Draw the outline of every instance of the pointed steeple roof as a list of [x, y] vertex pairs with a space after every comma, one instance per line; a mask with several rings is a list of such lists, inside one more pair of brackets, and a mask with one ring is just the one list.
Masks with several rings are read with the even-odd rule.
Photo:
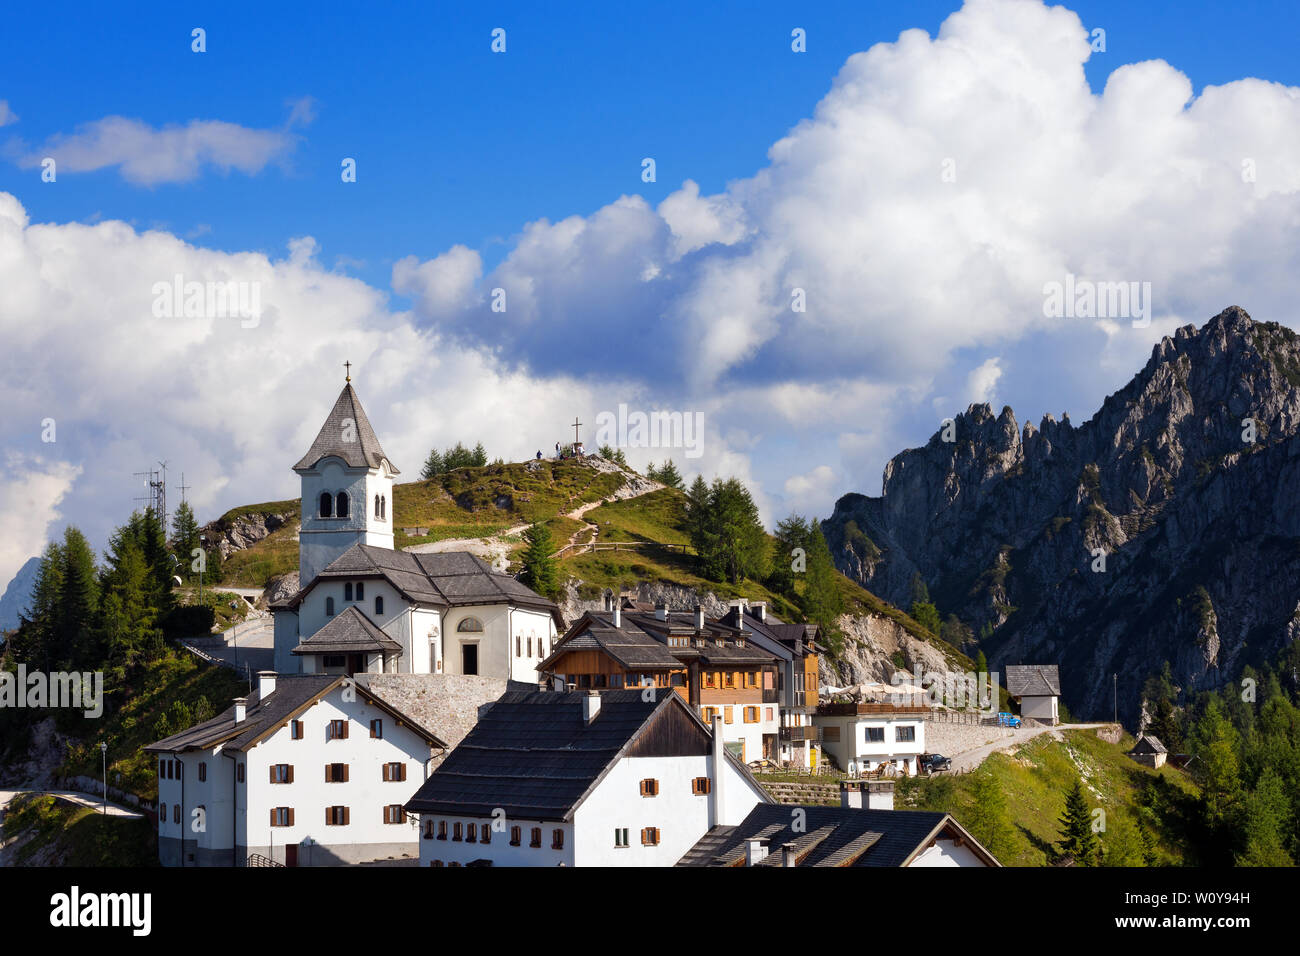
[[[295, 472], [313, 468], [322, 458], [333, 456], [341, 458], [350, 467], [378, 468], [381, 461], [387, 460], [376, 435], [353, 388], [350, 383], [345, 385], [326, 420], [308, 451], [294, 467]], [[400, 472], [389, 461], [388, 466], [393, 475]]]

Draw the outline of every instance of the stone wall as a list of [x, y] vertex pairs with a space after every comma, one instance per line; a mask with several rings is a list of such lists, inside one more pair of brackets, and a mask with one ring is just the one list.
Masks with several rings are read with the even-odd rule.
[[357, 682], [445, 742], [449, 752], [467, 735], [477, 721], [484, 705], [494, 702], [512, 686], [506, 680], [477, 676], [442, 674], [356, 674]]

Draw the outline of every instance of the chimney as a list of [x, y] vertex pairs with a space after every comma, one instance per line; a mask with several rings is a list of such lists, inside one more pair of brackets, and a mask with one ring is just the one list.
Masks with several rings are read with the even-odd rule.
[[881, 781], [871, 781], [866, 784], [867, 791], [866, 800], [867, 809], [894, 811], [894, 781], [890, 780]]
[[585, 724], [589, 724], [595, 719], [599, 712], [601, 707], [601, 695], [596, 691], [589, 689], [583, 697], [583, 716]]
[[840, 785], [840, 804], [841, 808], [861, 809], [863, 805], [861, 788], [862, 784], [857, 781], [841, 780]]
[[746, 840], [746, 866], [753, 866], [768, 856], [768, 848], [761, 839], [754, 838]]
[[613, 609], [613, 590], [607, 588], [604, 592], [604, 610], [608, 612]]
[[796, 867], [796, 852], [794, 843], [786, 843], [782, 845], [782, 867]]
[[242, 697], [234, 699], [234, 723], [238, 724], [243, 722], [246, 717], [246, 710], [247, 698]]
[[615, 628], [621, 628], [621, 600], [616, 600], [613, 602], [612, 615], [612, 623]]
[[258, 696], [259, 702], [263, 701], [275, 691], [276, 685], [276, 672], [271, 670], [263, 670], [258, 672]]
[[765, 601], [760, 602], [752, 602], [751, 607], [754, 611], [759, 621], [765, 623], [766, 619], [766, 611], [767, 605]]
[[702, 632], [704, 629], [704, 610], [702, 604], [696, 604], [694, 611], [694, 627], [697, 632]]
[[736, 626], [743, 630], [744, 626], [744, 614], [745, 602], [741, 600], [730, 601], [730, 606], [736, 610]]
[[656, 603], [654, 613], [657, 620], [662, 621], [666, 621], [668, 617], [667, 603], [661, 601]]
[[727, 812], [725, 799], [726, 759], [722, 730], [722, 714], [714, 714], [712, 719], [711, 760], [711, 775], [710, 798], [712, 805], [712, 826], [726, 826], [731, 825]]

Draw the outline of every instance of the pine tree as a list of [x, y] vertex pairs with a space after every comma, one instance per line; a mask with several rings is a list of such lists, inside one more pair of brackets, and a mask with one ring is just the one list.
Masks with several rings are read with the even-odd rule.
[[807, 570], [802, 598], [802, 605], [806, 618], [819, 626], [820, 631], [829, 639], [837, 636], [836, 620], [844, 609], [843, 593], [840, 589], [840, 575], [835, 566], [819, 521], [813, 519], [808, 525], [807, 536]]
[[524, 532], [524, 539], [527, 545], [523, 557], [523, 569], [520, 575], [520, 581], [539, 594], [552, 599], [559, 595], [559, 569], [553, 554], [555, 549], [549, 529], [544, 524], [534, 523]]
[[482, 442], [478, 442], [472, 454], [471, 462], [474, 467], [484, 467], [487, 463], [487, 455]]
[[1238, 822], [1241, 783], [1239, 762], [1240, 736], [1227, 718], [1217, 697], [1210, 697], [1205, 710], [1196, 727], [1196, 751], [1199, 758], [1193, 766], [1201, 784], [1204, 820], [1211, 833], [1222, 839]]
[[29, 606], [23, 613], [18, 631], [10, 640], [10, 649], [18, 660], [41, 666], [46, 671], [53, 669], [55, 640], [61, 606], [59, 602], [62, 589], [63, 563], [61, 548], [56, 542], [50, 542], [43, 553]]
[[982, 649], [978, 653], [976, 660], [976, 673], [988, 673], [988, 665], [986, 657]]
[[650, 476], [655, 480], [668, 487], [680, 490], [683, 486], [683, 479], [672, 460], [670, 459], [665, 462], [663, 466], [659, 468], [657, 474]]
[[51, 659], [62, 670], [81, 669], [82, 665], [95, 665], [100, 659], [96, 637], [99, 596], [94, 556], [88, 542], [79, 529], [70, 526], [66, 530], [60, 551], [62, 562], [57, 615]]
[[108, 564], [102, 579], [101, 642], [105, 656], [119, 683], [128, 671], [142, 660], [158, 626], [159, 609], [150, 602], [149, 572], [142, 551], [126, 529], [119, 529], [110, 540]]
[[172, 554], [176, 557], [176, 562], [173, 566], [175, 573], [185, 580], [189, 580], [198, 574], [190, 569], [194, 560], [193, 551], [200, 547], [200, 530], [191, 508], [187, 502], [182, 501], [177, 508], [173, 518]]
[[1090, 866], [1097, 862], [1098, 842], [1092, 830], [1092, 817], [1083, 793], [1081, 781], [1077, 778], [1067, 797], [1064, 813], [1060, 819], [1060, 852], [1063, 857], [1072, 858], [1076, 865]]
[[686, 513], [686, 528], [691, 545], [702, 559], [708, 545], [709, 487], [702, 476], [697, 476], [687, 492]]
[[802, 574], [807, 572], [810, 529], [808, 521], [798, 514], [792, 514], [777, 524], [774, 534], [776, 539], [771, 570], [767, 583], [770, 588], [793, 599], [797, 599], [795, 586], [797, 566]]
[[441, 474], [446, 470], [443, 457], [436, 449], [430, 451], [421, 471], [421, 476], [423, 480], [428, 480], [436, 476]]
[[974, 776], [971, 789], [972, 805], [966, 820], [969, 832], [991, 853], [996, 857], [1006, 854], [1012, 849], [1012, 829], [1007, 816], [1007, 802], [1001, 786], [992, 773], [987, 770], [980, 770]]
[[1271, 767], [1264, 771], [1250, 795], [1246, 798], [1244, 810], [1244, 850], [1237, 858], [1237, 865], [1250, 866], [1287, 867], [1295, 865], [1286, 848], [1287, 833], [1294, 832], [1291, 806], [1283, 781]]
[[724, 481], [716, 478], [709, 490], [704, 546], [700, 554], [702, 566], [706, 576], [736, 584], [746, 577], [759, 578], [766, 576], [770, 566], [769, 543], [755, 504], [748, 490], [738, 479], [731, 478]]

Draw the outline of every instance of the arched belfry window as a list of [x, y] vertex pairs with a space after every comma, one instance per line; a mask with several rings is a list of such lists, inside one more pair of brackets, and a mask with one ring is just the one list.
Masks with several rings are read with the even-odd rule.
[[386, 511], [386, 496], [381, 496], [381, 516], [385, 521], [387, 516]]
[[336, 515], [340, 518], [346, 518], [349, 514], [349, 500], [346, 492], [341, 492], [337, 494], [336, 505]]
[[326, 598], [325, 604], [325, 608], [327, 616], [334, 616], [335, 610], [334, 598], [331, 596]]
[[472, 617], [467, 617], [460, 621], [457, 627], [458, 632], [480, 633], [484, 630], [482, 622], [478, 618]]
[[364, 582], [357, 582], [356, 585], [355, 597], [358, 602], [364, 601]]
[[319, 501], [319, 516], [325, 518], [332, 517], [332, 507], [333, 499], [330, 493], [326, 492], [322, 492]]
[[377, 595], [374, 602], [375, 610], [375, 615], [382, 615], [384, 612], [384, 605], [383, 596]]
[[374, 515], [376, 519], [381, 519], [382, 515], [380, 501], [380, 496], [376, 494], [374, 501]]
[[353, 586], [351, 582], [345, 582], [344, 589], [344, 600], [350, 603], [353, 599]]

